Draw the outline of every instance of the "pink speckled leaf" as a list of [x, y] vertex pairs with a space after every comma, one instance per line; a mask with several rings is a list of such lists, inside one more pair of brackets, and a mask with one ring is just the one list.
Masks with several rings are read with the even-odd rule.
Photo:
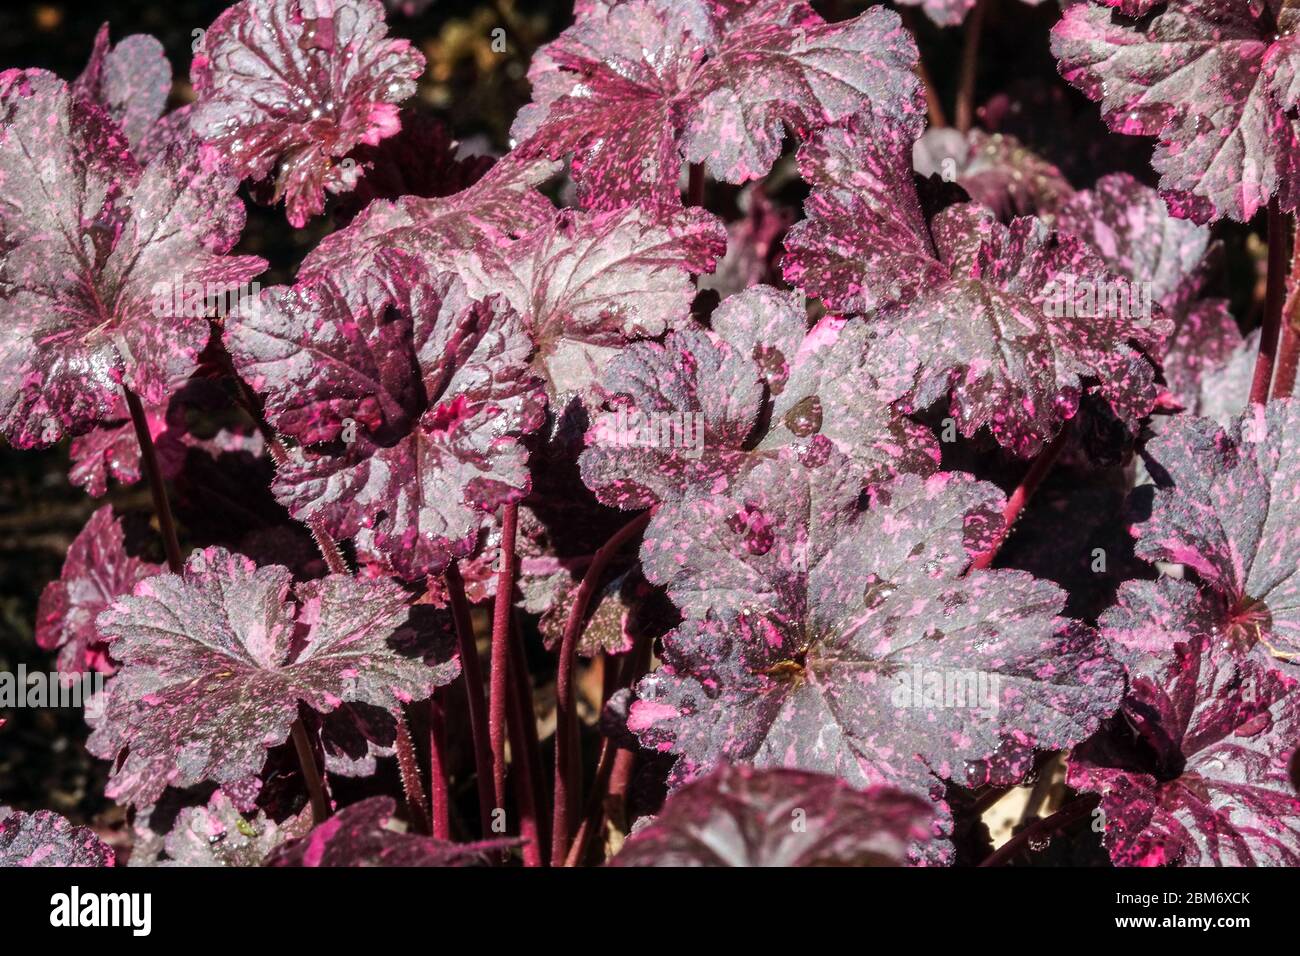
[[131, 594], [138, 582], [164, 569], [126, 553], [124, 532], [110, 505], [105, 505], [94, 513], [70, 546], [59, 578], [46, 585], [37, 608], [36, 641], [42, 648], [59, 651], [59, 670], [73, 672], [90, 670], [112, 673], [115, 668], [96, 625], [96, 616], [120, 597]]
[[832, 866], [902, 866], [907, 860], [908, 846], [930, 838], [933, 810], [924, 800], [888, 787], [857, 791], [831, 776], [781, 769], [759, 770], [742, 766], [725, 766], [673, 793], [654, 821], [634, 833], [608, 865], [617, 866], [787, 867]]
[[214, 547], [192, 554], [182, 575], [158, 575], [139, 583], [133, 596], [121, 598], [98, 618], [98, 628], [122, 666], [108, 689], [107, 710], [90, 743], [94, 752], [119, 759], [106, 792], [121, 802], [144, 806], [155, 801], [167, 786], [186, 787], [207, 780], [233, 785], [258, 772], [269, 748], [287, 740], [301, 703], [327, 714], [345, 702], [359, 701], [394, 711], [404, 701], [420, 699], [457, 676], [459, 666], [441, 619], [423, 629], [410, 622], [407, 593], [392, 583], [336, 575], [291, 586], [291, 572], [279, 566], [257, 567], [248, 559]]
[[168, 859], [162, 866], [195, 867], [239, 867], [260, 866], [269, 853], [290, 838], [304, 834], [310, 828], [310, 814], [306, 812], [279, 825], [259, 811], [251, 814], [242, 814], [223, 791], [217, 790], [203, 807], [188, 807], [181, 811], [172, 829], [166, 836], [164, 845]]
[[718, 180], [739, 184], [766, 174], [779, 154], [787, 125], [802, 136], [868, 107], [891, 113], [923, 113], [923, 101], [913, 69], [917, 58], [915, 43], [894, 12], [876, 6], [850, 20], [828, 25], [804, 0], [761, 0], [755, 3], [711, 3], [704, 0], [633, 0], [594, 8], [538, 54], [530, 71], [535, 101], [520, 112], [511, 131], [527, 155], [572, 156], [582, 207], [604, 211], [646, 201], [679, 205], [678, 184], [682, 162], [700, 163]]
[[383, 261], [401, 284], [396, 290], [365, 275], [353, 283], [320, 275], [288, 290], [267, 289], [258, 305], [228, 322], [227, 343], [241, 373], [266, 397], [270, 422], [303, 443], [278, 470], [273, 490], [297, 518], [318, 520], [337, 538], [354, 538], [361, 552], [409, 580], [441, 572], [450, 560], [470, 554], [493, 510], [523, 498], [529, 490], [528, 451], [518, 439], [542, 425], [546, 401], [538, 379], [527, 370], [533, 347], [518, 315], [498, 298], [475, 303], [453, 276], [429, 282], [411, 258], [394, 252]]
[[270, 866], [337, 867], [443, 867], [486, 865], [516, 844], [513, 840], [495, 840], [458, 844], [400, 831], [391, 826], [396, 806], [390, 797], [376, 796], [345, 808], [301, 838], [278, 847], [265, 862]]
[[1288, 211], [1300, 197], [1300, 173], [1295, 158], [1300, 149], [1300, 129], [1294, 116], [1300, 100], [1300, 44], [1294, 35], [1300, 11], [1290, 0], [1260, 0], [1251, 3], [1220, 0], [1180, 0], [1137, 22], [1115, 17], [1107, 7], [1082, 2], [1069, 8], [1052, 32], [1052, 51], [1066, 80], [1099, 103], [1109, 125], [1118, 132], [1159, 138], [1152, 165], [1161, 175], [1161, 189], [1175, 215], [1204, 222], [1226, 216], [1244, 222], [1275, 196]]
[[[1037, 219], [1022, 216], [1003, 226], [992, 212], [974, 203], [950, 206], [927, 223], [914, 185], [912, 147], [922, 124], [865, 114], [844, 127], [825, 130], [800, 150], [800, 168], [814, 188], [804, 207], [809, 217], [789, 231], [784, 269], [787, 280], [824, 300], [831, 308], [858, 313], [873, 311], [884, 340], [877, 349], [905, 407], [923, 409], [946, 397], [961, 433], [971, 435], [986, 425], [1001, 444], [1022, 456], [1034, 455], [1076, 413], [1082, 392], [1095, 389], [1132, 431], [1156, 401], [1155, 370], [1144, 353], [1157, 349], [1169, 327], [1157, 308], [1144, 311], [1089, 246], [1070, 236], [1058, 235]], [[1083, 285], [1115, 290], [1114, 300], [1082, 299]]]
[[398, 105], [413, 94], [425, 60], [406, 39], [388, 38], [382, 4], [374, 0], [244, 0], [226, 9], [207, 30], [191, 68], [191, 81], [199, 97], [190, 121], [194, 132], [227, 160], [240, 177], [259, 179], [274, 175], [276, 201], [284, 197], [289, 222], [298, 228], [324, 208], [325, 194], [352, 190], [361, 171], [359, 165], [338, 162], [360, 144], [373, 145], [399, 130]]
[[555, 206], [535, 188], [554, 174], [559, 165], [540, 160], [523, 162], [513, 153], [497, 163], [470, 187], [445, 197], [404, 196], [394, 201], [379, 199], [372, 202], [345, 228], [326, 236], [304, 259], [298, 275], [302, 278], [330, 271], [352, 276], [379, 269], [378, 258], [386, 250], [397, 248], [419, 257], [432, 274], [456, 270], [461, 260], [474, 249], [508, 244], [511, 239], [545, 226], [555, 218]]
[[1124, 726], [1096, 736], [1073, 752], [1067, 780], [1072, 787], [1100, 793], [1104, 840], [1114, 863], [1123, 866], [1195, 866], [1300, 865], [1300, 801], [1288, 775], [1288, 765], [1300, 740], [1300, 691], [1296, 683], [1254, 660], [1241, 658], [1217, 636], [1196, 636], [1138, 670], [1123, 706]]
[[646, 532], [641, 559], [647, 578], [664, 585], [689, 619], [664, 639], [663, 666], [639, 684], [628, 724], [646, 746], [680, 755], [678, 779], [730, 760], [832, 773], [854, 786], [889, 784], [938, 799], [943, 778], [969, 786], [1013, 783], [1031, 767], [1035, 748], [1065, 747], [1086, 737], [1118, 704], [1123, 676], [1087, 627], [1058, 616], [1066, 595], [1055, 585], [1009, 569], [963, 575], [971, 556], [1000, 524], [1001, 494], [959, 473], [902, 477], [881, 492], [869, 511], [835, 457], [815, 470], [777, 460], [757, 467], [728, 496], [705, 499], [656, 515]]
[[664, 343], [636, 343], [614, 359], [599, 383], [604, 407], [595, 413], [588, 447], [580, 459], [584, 480], [602, 502], [627, 509], [723, 491], [743, 470], [790, 446], [817, 461], [832, 445], [847, 456], [863, 486], [879, 484], [900, 472], [927, 474], [936, 469], [940, 453], [929, 431], [892, 410], [879, 396], [881, 389], [871, 370], [866, 326], [828, 317], [807, 333], [805, 311], [798, 296], [760, 285], [729, 299], [712, 315], [713, 335], [696, 328], [672, 333]]
[[64, 82], [48, 73], [10, 71], [0, 76], [0, 110], [5, 118], [0, 143], [0, 242], [7, 252], [0, 266], [0, 428], [19, 448], [51, 443], [115, 415], [124, 383], [151, 406], [164, 402], [171, 383], [191, 372], [209, 336], [205, 315], [172, 315], [173, 288], [196, 284], [234, 291], [264, 269], [259, 257], [224, 255], [237, 241], [245, 216], [232, 178], [204, 167], [195, 150], [178, 145], [140, 169], [127, 151], [125, 139], [105, 112], [72, 96]]
[[538, 349], [534, 362], [552, 397], [585, 390], [619, 346], [638, 338], [655, 336], [686, 321], [696, 291], [690, 276], [711, 271], [725, 250], [726, 232], [718, 219], [700, 208], [654, 212], [637, 206], [608, 213], [562, 212], [547, 228], [539, 228], [518, 241], [502, 244], [481, 243], [460, 265], [458, 272], [474, 297], [499, 294], [521, 315]]
[[109, 867], [114, 865], [114, 851], [88, 827], [75, 826], [59, 814], [46, 810], [27, 813], [0, 806], [0, 867]]
[[976, 201], [989, 208], [1004, 222], [1021, 215], [1050, 215], [1074, 193], [1074, 188], [1055, 165], [1031, 151], [1011, 135], [972, 129], [965, 135], [951, 128], [929, 129], [917, 142], [913, 152], [913, 163], [917, 173], [923, 176], [937, 175], [948, 181], [956, 181]]
[[1161, 357], [1167, 385], [1173, 395], [1185, 403], [1194, 402], [1205, 371], [1223, 364], [1241, 343], [1241, 335], [1224, 299], [1204, 297], [1222, 248], [1211, 240], [1209, 229], [1172, 216], [1158, 193], [1124, 173], [1102, 177], [1092, 189], [1078, 193], [1061, 207], [1054, 223], [1057, 228], [1089, 243], [1115, 275], [1139, 285], [1142, 295], [1149, 296], [1175, 326]]
[[1135, 527], [1137, 554], [1149, 560], [1186, 565], [1227, 604], [1228, 633], [1224, 636], [1240, 648], [1259, 648], [1291, 662], [1300, 654], [1300, 536], [1296, 532], [1300, 503], [1300, 485], [1295, 466], [1300, 449], [1300, 401], [1282, 400], [1252, 407], [1227, 429], [1208, 419], [1180, 419], [1146, 447], [1149, 466], [1158, 486], [1150, 519]]
[[142, 34], [128, 36], [115, 45], [110, 45], [109, 23], [104, 23], [98, 32], [89, 62], [72, 87], [74, 95], [100, 105], [109, 113], [125, 135], [133, 151], [139, 150], [162, 115], [172, 83], [172, 71], [161, 43], [153, 36]]

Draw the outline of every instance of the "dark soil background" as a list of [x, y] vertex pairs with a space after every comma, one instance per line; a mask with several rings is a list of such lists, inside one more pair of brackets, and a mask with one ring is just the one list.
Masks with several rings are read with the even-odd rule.
[[[430, 62], [413, 107], [442, 117], [461, 140], [475, 139], [479, 151], [500, 153], [508, 147], [508, 129], [518, 109], [530, 99], [525, 73], [532, 53], [571, 23], [571, 0], [491, 0], [481, 3], [409, 0], [388, 18], [392, 33], [412, 39]], [[1012, 0], [997, 0], [986, 23], [976, 102], [1012, 90], [1022, 102], [1055, 104], [1043, 114], [1051, 120], [1014, 130], [1031, 146], [1057, 163], [1079, 188], [1104, 173], [1124, 169], [1151, 183], [1150, 141], [1109, 135], [1097, 118], [1097, 109], [1060, 81], [1048, 50], [1048, 32], [1060, 13], [1054, 0], [1033, 8]], [[45, 451], [16, 451], [0, 440], [0, 670], [52, 670], [54, 657], [37, 648], [32, 635], [38, 599], [45, 584], [58, 575], [67, 546], [101, 502], [67, 482], [67, 444]], [[206, 28], [227, 4], [194, 0], [29, 3], [6, 0], [0, 11], [0, 69], [43, 66], [70, 80], [82, 70], [101, 22], [110, 22], [114, 41], [136, 32], [151, 32], [163, 42], [174, 68], [173, 106], [193, 98], [187, 78], [194, 30]], [[82, 743], [87, 732], [80, 711], [24, 709], [4, 715], [10, 722], [0, 733], [0, 803], [23, 809], [51, 808], [78, 822], [110, 827], [122, 816], [102, 795], [107, 766], [87, 756]], [[328, 214], [296, 232], [287, 225], [282, 211], [250, 204], [242, 252], [261, 254], [273, 264], [262, 285], [291, 281], [295, 264], [334, 225]], [[1254, 327], [1253, 302], [1258, 300], [1256, 229], [1228, 224], [1216, 228], [1225, 239], [1234, 312], [1248, 329]], [[935, 85], [950, 115], [963, 36], [961, 29], [937, 29], [914, 9], [907, 11]], [[108, 498], [123, 512], [149, 513], [148, 489], [143, 483], [127, 488], [111, 484]], [[813, 4], [832, 20], [855, 15], [869, 3], [829, 0]], [[491, 51], [491, 34], [499, 26], [507, 30], [509, 50], [503, 54]], [[783, 196], [797, 211], [800, 195]]]

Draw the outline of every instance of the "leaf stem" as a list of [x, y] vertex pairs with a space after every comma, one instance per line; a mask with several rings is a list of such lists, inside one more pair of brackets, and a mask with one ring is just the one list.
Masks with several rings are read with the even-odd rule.
[[531, 802], [537, 816], [537, 835], [543, 866], [549, 863], [547, 852], [550, 844], [550, 813], [549, 796], [541, 754], [532, 685], [523, 642], [524, 629], [517, 615], [511, 633], [510, 658], [510, 672], [521, 720], [519, 729], [522, 734], [522, 743], [517, 742], [512, 734], [511, 747], [519, 753], [521, 772], [526, 772], [531, 792]]
[[[565, 861], [565, 867], [575, 867], [585, 859], [590, 841], [599, 828], [606, 814], [606, 803], [609, 798], [614, 771], [629, 759], [622, 756], [626, 752], [636, 755], [627, 748], [618, 746], [607, 736], [602, 742], [593, 788], [584, 810], [584, 815]], [[644, 639], [627, 656], [619, 669], [617, 681], [608, 682], [616, 689], [633, 686], [648, 669], [651, 655], [651, 641]], [[610, 666], [608, 656], [605, 665]]]
[[580, 774], [576, 759], [577, 733], [573, 679], [574, 660], [578, 641], [584, 628], [587, 611], [610, 561], [627, 542], [633, 539], [645, 529], [654, 513], [653, 507], [632, 519], [597, 550], [577, 590], [562, 636], [556, 682], [555, 776], [552, 827], [551, 864], [555, 867], [563, 866], [568, 855], [571, 821], [577, 809], [580, 793]]
[[123, 385], [123, 391], [129, 410], [148, 480], [169, 569], [175, 574], [181, 574], [184, 565], [173, 517], [144, 408], [139, 399], [129, 387]]
[[420, 833], [432, 834], [430, 815], [409, 726], [403, 713], [399, 710], [397, 717], [395, 748], [402, 785], [413, 827]]
[[1272, 391], [1272, 399], [1290, 398], [1293, 393], [1300, 359], [1300, 241], [1296, 241], [1300, 233], [1293, 227], [1292, 258], [1287, 297], [1283, 310], [1282, 339]]
[[524, 840], [523, 856], [526, 867], [540, 867], [546, 864], [540, 830], [540, 817], [537, 804], [538, 793], [534, 787], [533, 772], [525, 722], [535, 719], [531, 706], [525, 711], [524, 706], [526, 702], [531, 705], [531, 697], [525, 702], [518, 693], [509, 693], [508, 698], [508, 728], [513, 760], [512, 778], [516, 804], [520, 818], [520, 833]]
[[496, 808], [504, 807], [506, 782], [505, 751], [507, 698], [509, 694], [509, 650], [511, 617], [516, 565], [516, 534], [518, 514], [518, 504], [508, 504], [503, 509], [499, 563], [490, 650], [489, 725], [493, 788]]
[[430, 800], [431, 832], [436, 839], [451, 840], [450, 809], [450, 799], [446, 761], [446, 738], [445, 715], [436, 691], [428, 701], [429, 742], [430, 746]]
[[1056, 461], [1068, 439], [1074, 420], [1070, 419], [1065, 423], [1057, 437], [1039, 454], [1005, 504], [1003, 511], [1003, 525], [989, 548], [974, 558], [970, 570], [987, 570], [992, 564], [1024, 508]]
[[1050, 816], [1036, 820], [1014, 835], [1005, 843], [981, 862], [980, 867], [1001, 866], [1032, 841], [1047, 838], [1071, 825], [1091, 813], [1098, 804], [1100, 798], [1094, 794], [1077, 799], [1067, 804]]
[[462, 577], [456, 563], [452, 561], [444, 574], [459, 646], [464, 683], [468, 705], [471, 735], [475, 760], [482, 832], [485, 839], [490, 832], [494, 794], [492, 775], [492, 757], [488, 731], [487, 710], [483, 694], [483, 682], [476, 641]]
[[960, 63], [959, 82], [956, 105], [956, 128], [963, 134], [968, 133], [973, 124], [979, 49], [990, 0], [977, 0], [976, 5], [965, 25], [963, 51]]
[[318, 825], [326, 820], [330, 815], [330, 804], [325, 792], [322, 775], [315, 758], [313, 746], [301, 717], [293, 723], [291, 734], [312, 807], [313, 825]]
[[1263, 322], [1258, 355], [1249, 396], [1249, 404], [1263, 404], [1267, 402], [1276, 359], [1285, 297], [1286, 274], [1288, 267], [1286, 216], [1281, 209], [1279, 200], [1275, 197], [1268, 206], [1268, 269]]

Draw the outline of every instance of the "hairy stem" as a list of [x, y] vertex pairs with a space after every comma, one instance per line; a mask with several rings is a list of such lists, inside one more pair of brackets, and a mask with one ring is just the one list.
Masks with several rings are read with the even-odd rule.
[[132, 390], [123, 385], [123, 391], [130, 413], [149, 485], [169, 568], [174, 574], [181, 574], [184, 565], [173, 517], [144, 408]]
[[518, 508], [516, 504], [509, 504], [503, 510], [499, 563], [490, 650], [489, 731], [492, 765], [492, 777], [496, 807], [504, 807], [506, 782], [505, 750], [507, 698], [509, 690], [509, 651], [511, 616], [516, 566], [516, 535]]
[[1038, 819], [1013, 836], [1001, 847], [983, 860], [978, 866], [987, 867], [1002, 865], [1017, 854], [1031, 841], [1046, 839], [1090, 814], [1098, 804], [1100, 798], [1094, 795], [1077, 799], [1066, 805], [1049, 817]]
[[542, 761], [534, 701], [533, 689], [523, 642], [524, 629], [517, 615], [511, 634], [510, 656], [510, 672], [521, 720], [522, 743], [516, 743], [512, 735], [511, 746], [518, 756], [521, 772], [526, 773], [531, 791], [531, 801], [537, 816], [537, 833], [543, 866], [549, 863], [550, 830], [551, 814], [549, 801], [550, 793], [546, 785], [544, 765]]
[[520, 818], [520, 833], [524, 841], [523, 856], [526, 867], [540, 867], [544, 865], [545, 855], [542, 845], [538, 811], [525, 722], [535, 719], [531, 707], [524, 711], [524, 702], [516, 692], [508, 695], [508, 728], [512, 754], [514, 758], [512, 778], [516, 804]]
[[415, 752], [414, 745], [405, 715], [399, 711], [397, 718], [395, 746], [401, 780], [412, 824], [419, 833], [432, 834], [429, 810]]
[[1259, 351], [1249, 396], [1250, 404], [1263, 404], [1267, 402], [1277, 354], [1285, 295], [1286, 274], [1288, 266], [1286, 216], [1281, 210], [1279, 199], [1271, 200], [1268, 209], [1268, 272], [1263, 321]]
[[492, 776], [492, 757], [488, 731], [488, 715], [483, 693], [483, 682], [475, 637], [463, 580], [456, 563], [448, 565], [445, 577], [459, 647], [470, 720], [470, 728], [475, 761], [482, 831], [484, 838], [491, 832], [492, 809], [494, 805], [494, 792]]
[[1067, 441], [1072, 428], [1073, 419], [1067, 421], [1051, 444], [1041, 451], [1005, 504], [1003, 512], [1003, 525], [989, 549], [976, 556], [971, 563], [971, 570], [987, 570], [992, 564], [1024, 508], [1054, 464]]
[[445, 715], [436, 693], [428, 701], [428, 710], [430, 757], [430, 800], [431, 832], [436, 839], [451, 840], [450, 809], [450, 798], [446, 760], [446, 738]]
[[[565, 861], [565, 867], [576, 867], [585, 859], [591, 839], [599, 830], [604, 819], [614, 770], [627, 748], [618, 747], [608, 736], [602, 742], [592, 791], [588, 798], [583, 817]], [[615, 690], [634, 685], [648, 669], [651, 655], [651, 641], [643, 640], [626, 657], [618, 671], [617, 679], [607, 681], [606, 700]], [[606, 657], [605, 666], [610, 667], [610, 659]]]
[[631, 520], [597, 550], [578, 588], [562, 635], [556, 682], [557, 724], [555, 734], [555, 771], [552, 825], [551, 863], [556, 867], [563, 866], [568, 853], [571, 821], [576, 811], [580, 796], [580, 774], [577, 759], [577, 728], [573, 681], [573, 673], [577, 644], [585, 624], [587, 611], [610, 561], [624, 545], [643, 531], [653, 515], [653, 508]]
[[976, 5], [965, 25], [964, 41], [960, 68], [956, 107], [956, 127], [963, 135], [970, 130], [973, 124], [979, 49], [990, 0], [978, 0]]
[[298, 717], [293, 724], [291, 734], [312, 807], [313, 825], [318, 825], [330, 816], [330, 805], [325, 791], [323, 777], [316, 761], [312, 743], [302, 719]]

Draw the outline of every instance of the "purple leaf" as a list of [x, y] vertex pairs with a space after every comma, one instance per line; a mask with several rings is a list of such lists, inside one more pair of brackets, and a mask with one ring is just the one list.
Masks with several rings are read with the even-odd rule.
[[[1297, 25], [1297, 9], [1287, 0], [1227, 4], [1218, 0], [1184, 0], [1136, 22], [1113, 17], [1110, 8], [1086, 3], [1071, 6], [1052, 32], [1052, 51], [1066, 80], [1099, 103], [1110, 128], [1125, 134], [1159, 138], [1152, 164], [1161, 175], [1161, 191], [1175, 215], [1202, 223], [1226, 216], [1244, 222], [1275, 196], [1286, 210], [1295, 209], [1300, 185], [1294, 158], [1300, 147], [1300, 132], [1293, 114], [1300, 99], [1300, 48], [1293, 34]], [[1151, 8], [1152, 4], [1139, 1], [1121, 6], [1128, 14]]]
[[325, 237], [304, 259], [299, 272], [300, 279], [331, 271], [352, 276], [379, 269], [377, 259], [385, 249], [400, 249], [419, 257], [432, 274], [456, 270], [460, 262], [475, 249], [493, 247], [552, 222], [557, 210], [535, 187], [553, 175], [558, 165], [541, 161], [521, 162], [512, 154], [496, 164], [471, 186], [447, 197], [404, 196], [394, 201], [378, 200], [371, 203], [345, 228]]
[[72, 86], [73, 94], [106, 110], [121, 129], [139, 159], [139, 148], [146, 142], [163, 113], [172, 82], [172, 71], [161, 43], [153, 36], [142, 34], [128, 36], [115, 45], [110, 45], [109, 23], [104, 23], [97, 34], [93, 51], [87, 66]]
[[1035, 748], [1064, 747], [1087, 736], [1118, 702], [1123, 676], [1088, 628], [1057, 616], [1066, 595], [1056, 586], [1015, 570], [962, 574], [1001, 522], [999, 491], [959, 473], [902, 477], [883, 491], [868, 511], [836, 458], [812, 470], [789, 460], [764, 462], [726, 496], [703, 499], [655, 516], [646, 533], [641, 559], [647, 579], [663, 584], [689, 620], [663, 639], [663, 667], [640, 682], [628, 725], [648, 747], [681, 755], [677, 778], [707, 770], [725, 759], [830, 773], [858, 787], [885, 783], [934, 798], [942, 797], [941, 778], [969, 786], [1013, 783], [1031, 767]]
[[325, 194], [351, 191], [361, 170], [355, 163], [337, 162], [361, 144], [373, 146], [399, 130], [398, 104], [413, 95], [425, 61], [406, 39], [388, 39], [382, 5], [376, 0], [357, 0], [336, 6], [331, 0], [245, 0], [226, 9], [206, 32], [191, 69], [191, 81], [199, 98], [190, 121], [196, 134], [223, 156], [241, 178], [261, 179], [274, 173], [275, 199], [285, 198], [288, 221], [297, 228], [323, 209]]
[[1158, 193], [1125, 174], [1102, 177], [1092, 189], [1078, 193], [1061, 208], [1055, 222], [1057, 228], [1089, 243], [1115, 275], [1135, 284], [1161, 308], [1174, 327], [1162, 357], [1165, 379], [1173, 395], [1186, 403], [1195, 399], [1205, 370], [1224, 364], [1243, 339], [1224, 299], [1204, 297], [1222, 250], [1205, 227], [1172, 216]]
[[[1300, 803], [1287, 772], [1300, 735], [1300, 695], [1296, 682], [1235, 653], [1217, 638], [1197, 635], [1136, 672], [1122, 711], [1128, 733], [1100, 735], [1074, 750], [1067, 779], [1071, 787], [1102, 793], [1099, 818], [1105, 823], [1104, 842], [1118, 866], [1300, 865]], [[1143, 613], [1163, 611], [1155, 605], [1142, 608]]]
[[1180, 419], [1146, 448], [1158, 487], [1150, 519], [1136, 526], [1136, 553], [1147, 560], [1186, 565], [1227, 605], [1223, 638], [1244, 651], [1254, 648], [1283, 660], [1294, 661], [1300, 653], [1300, 539], [1295, 532], [1300, 505], [1300, 486], [1293, 467], [1298, 455], [1297, 434], [1300, 430], [1300, 402], [1284, 400], [1253, 406], [1227, 429], [1208, 419]]
[[934, 471], [940, 455], [930, 431], [893, 411], [885, 401], [874, 399], [882, 391], [870, 368], [866, 326], [828, 317], [805, 334], [806, 315], [798, 296], [760, 285], [727, 300], [712, 316], [714, 334], [693, 328], [671, 333], [664, 343], [636, 343], [614, 358], [599, 384], [605, 407], [595, 414], [588, 448], [579, 459], [584, 480], [602, 502], [626, 509], [722, 492], [744, 469], [788, 446], [815, 457], [833, 446], [849, 457], [864, 486], [878, 484], [903, 471], [924, 474]]
[[407, 593], [389, 581], [368, 582], [341, 574], [292, 586], [289, 570], [275, 566], [258, 568], [248, 559], [214, 547], [191, 555], [183, 575], [161, 574], [139, 583], [134, 596], [122, 598], [99, 617], [98, 626], [122, 666], [110, 686], [106, 714], [91, 739], [93, 752], [119, 760], [106, 792], [115, 799], [138, 806], [153, 803], [167, 786], [185, 787], [210, 779], [222, 785], [238, 783], [261, 769], [267, 749], [286, 741], [301, 703], [327, 714], [345, 702], [359, 701], [394, 711], [404, 701], [423, 698], [458, 675], [458, 663], [439, 621], [433, 634], [408, 623]]
[[399, 831], [390, 827], [396, 804], [391, 798], [380, 796], [369, 798], [342, 810], [301, 838], [278, 847], [265, 862], [270, 866], [321, 867], [448, 867], [487, 865], [491, 859], [514, 846], [517, 840], [492, 840], [475, 843], [459, 844]]
[[364, 557], [382, 560], [395, 573], [409, 579], [440, 573], [452, 559], [468, 556], [493, 510], [521, 499], [529, 492], [528, 453], [519, 438], [541, 426], [546, 398], [527, 365], [533, 347], [518, 315], [498, 298], [474, 303], [453, 276], [429, 282], [409, 257], [394, 253], [383, 260], [403, 284], [394, 290], [367, 276], [353, 283], [321, 276], [292, 287], [267, 290], [258, 304], [228, 322], [226, 340], [239, 371], [267, 398], [267, 416], [274, 426], [303, 443], [278, 470], [274, 486], [277, 497], [300, 520], [320, 519], [335, 538], [354, 538]]
[[744, 187], [737, 201], [744, 216], [728, 225], [727, 251], [712, 274], [701, 276], [698, 285], [701, 290], [715, 290], [722, 299], [732, 296], [760, 283], [772, 284], [778, 280], [779, 274], [776, 261], [781, 239], [795, 218], [792, 210], [775, 202], [766, 195], [761, 182]]
[[114, 865], [114, 851], [88, 827], [75, 826], [59, 814], [46, 810], [28, 813], [0, 806], [0, 867], [109, 867]]
[[754, 3], [710, 2], [703, 0], [633, 0], [615, 5], [594, 7], [537, 56], [529, 73], [535, 102], [521, 111], [511, 131], [526, 155], [572, 156], [582, 208], [607, 210], [648, 201], [679, 205], [678, 183], [683, 160], [702, 164], [715, 179], [737, 184], [766, 175], [779, 154], [787, 125], [801, 136], [869, 107], [889, 114], [923, 113], [924, 103], [913, 69], [917, 58], [915, 43], [893, 11], [873, 7], [852, 20], [828, 24], [803, 0], [760, 0]]
[[[786, 239], [785, 278], [837, 309], [852, 313], [872, 312], [883, 339], [877, 352], [906, 407], [922, 409], [946, 397], [960, 432], [968, 436], [987, 425], [998, 442], [1021, 456], [1032, 456], [1076, 413], [1082, 392], [1095, 389], [1132, 431], [1156, 403], [1155, 371], [1144, 353], [1157, 349], [1169, 325], [1156, 311], [1147, 315], [1136, 309], [1133, 289], [1111, 275], [1097, 255], [1076, 238], [1053, 233], [1037, 218], [1016, 218], [1007, 227], [977, 204], [951, 205], [927, 224], [912, 176], [912, 146], [922, 124], [863, 115], [844, 128], [827, 129], [800, 150], [800, 168], [814, 188], [804, 207], [808, 218], [793, 227]], [[1116, 295], [1100, 300], [1096, 288]]]
[[475, 298], [499, 293], [522, 317], [538, 349], [534, 364], [545, 379], [552, 398], [586, 389], [618, 347], [637, 338], [656, 336], [686, 321], [696, 290], [689, 277], [710, 271], [725, 249], [725, 231], [717, 218], [701, 209], [657, 211], [633, 207], [602, 214], [564, 212], [551, 223], [512, 243], [482, 243], [460, 263], [458, 272]]
[[741, 766], [725, 766], [672, 794], [655, 820], [634, 833], [608, 865], [619, 866], [785, 867], [794, 866], [899, 866], [905, 864], [909, 845], [929, 839], [933, 809], [923, 800], [891, 788], [877, 787], [864, 792], [852, 789], [834, 777], [788, 770], [757, 770]]
[[64, 82], [47, 73], [10, 71], [0, 75], [0, 106], [5, 118], [0, 146], [2, 243], [7, 252], [0, 267], [0, 428], [18, 448], [49, 444], [68, 434], [78, 434], [118, 412], [122, 384], [132, 388], [146, 405], [161, 405], [174, 381], [189, 374], [210, 334], [206, 315], [172, 315], [173, 290], [192, 286], [236, 291], [266, 266], [258, 257], [224, 255], [237, 241], [245, 216], [232, 178], [204, 167], [195, 150], [175, 147], [140, 170], [127, 152], [125, 140], [104, 111], [73, 98]]
[[138, 582], [163, 570], [160, 566], [139, 559], [126, 553], [124, 532], [110, 505], [105, 505], [95, 512], [69, 547], [59, 579], [47, 584], [41, 595], [37, 611], [36, 642], [46, 650], [59, 650], [58, 663], [60, 671], [79, 672], [90, 670], [111, 673], [117, 668], [109, 656], [102, 636], [96, 626], [96, 616], [119, 598], [131, 594]]

